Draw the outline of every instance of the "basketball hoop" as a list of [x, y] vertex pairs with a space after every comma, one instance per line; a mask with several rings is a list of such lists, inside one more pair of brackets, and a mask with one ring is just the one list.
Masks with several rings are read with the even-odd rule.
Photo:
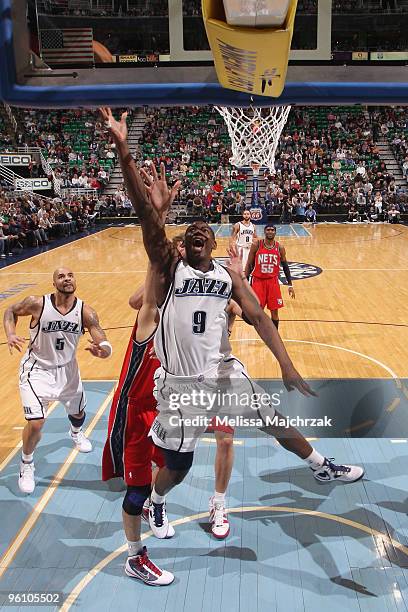
[[247, 108], [235, 107], [214, 107], [223, 116], [231, 139], [233, 155], [230, 159], [231, 164], [240, 168], [254, 164], [260, 167], [266, 167], [274, 173], [275, 154], [283, 128], [286, 123], [291, 106], [277, 106], [265, 108], [251, 107]]

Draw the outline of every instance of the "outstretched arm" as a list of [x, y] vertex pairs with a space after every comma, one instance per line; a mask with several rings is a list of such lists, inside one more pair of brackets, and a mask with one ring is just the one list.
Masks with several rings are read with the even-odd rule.
[[12, 354], [12, 349], [14, 348], [20, 352], [22, 351], [26, 339], [17, 335], [16, 330], [17, 321], [20, 316], [31, 316], [35, 321], [40, 316], [43, 298], [38, 296], [29, 296], [22, 301], [11, 305], [6, 310], [4, 314], [3, 321], [4, 328], [7, 338], [7, 342], [10, 354]]
[[241, 278], [234, 271], [230, 271], [233, 284], [233, 299], [239, 303], [243, 312], [250, 321], [261, 338], [275, 356], [281, 368], [283, 382], [287, 390], [292, 391], [295, 387], [301, 393], [306, 396], [315, 394], [309, 386], [302, 378], [295, 368], [289, 356], [277, 330], [269, 317], [265, 314], [252, 294], [245, 286]]
[[101, 113], [116, 145], [126, 186], [135, 211], [141, 223], [144, 245], [148, 256], [154, 270], [160, 274], [163, 282], [162, 291], [158, 292], [157, 299], [161, 301], [170, 283], [172, 272], [178, 258], [177, 254], [172, 244], [167, 238], [165, 232], [165, 216], [175, 197], [180, 185], [179, 181], [170, 190], [166, 182], [164, 164], [160, 168], [159, 177], [153, 164], [152, 167], [152, 175], [147, 174], [144, 170], [139, 171], [130, 153], [127, 141], [126, 113], [123, 113], [120, 121], [115, 121], [109, 108], [102, 108]]

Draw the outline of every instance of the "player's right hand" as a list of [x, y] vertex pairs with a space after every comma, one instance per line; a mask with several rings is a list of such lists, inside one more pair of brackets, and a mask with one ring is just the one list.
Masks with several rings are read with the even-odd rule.
[[26, 342], [26, 339], [15, 334], [11, 334], [8, 338], [7, 342], [10, 354], [14, 353], [12, 352], [14, 347], [17, 351], [21, 352], [24, 347], [24, 343]]
[[292, 364], [281, 368], [282, 378], [285, 388], [289, 391], [296, 389], [302, 394], [306, 396], [312, 396], [317, 397], [317, 393], [313, 391], [309, 385], [305, 382], [299, 373]]

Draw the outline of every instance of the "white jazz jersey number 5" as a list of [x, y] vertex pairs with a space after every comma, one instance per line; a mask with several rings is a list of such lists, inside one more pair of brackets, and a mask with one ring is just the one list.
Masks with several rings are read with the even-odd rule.
[[76, 359], [76, 352], [78, 343], [83, 332], [83, 323], [82, 319], [83, 303], [80, 299], [76, 298], [71, 310], [64, 315], [56, 308], [52, 295], [44, 295], [43, 300], [43, 307], [39, 320], [35, 326], [30, 326], [30, 341], [28, 349], [21, 362], [19, 384], [21, 398], [26, 420], [46, 418], [48, 405], [52, 401], [58, 400], [63, 403], [68, 414], [77, 415], [86, 407], [86, 401]]
[[35, 359], [40, 366], [44, 368], [51, 368], [60, 367], [72, 361], [75, 357], [76, 349], [83, 331], [82, 314], [83, 304], [82, 300], [76, 298], [73, 306], [68, 313], [63, 314], [57, 309], [53, 303], [53, 296], [50, 294], [43, 296], [43, 308], [39, 321], [35, 327], [30, 327], [30, 342], [28, 350], [25, 357], [30, 356], [30, 359]]
[[155, 352], [164, 369], [175, 376], [194, 376], [208, 373], [219, 365], [222, 360], [231, 353], [228, 337], [228, 318], [225, 310], [231, 296], [232, 284], [230, 275], [224, 267], [212, 260], [212, 269], [204, 272], [193, 268], [183, 261], [179, 261], [176, 268], [174, 279], [164, 303], [160, 309], [160, 322], [155, 337]]

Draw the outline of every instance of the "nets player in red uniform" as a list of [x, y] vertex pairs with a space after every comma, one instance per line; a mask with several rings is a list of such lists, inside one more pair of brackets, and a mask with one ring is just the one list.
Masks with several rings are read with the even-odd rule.
[[289, 286], [289, 295], [295, 299], [295, 293], [293, 288], [289, 266], [287, 262], [285, 248], [275, 240], [276, 234], [276, 227], [273, 225], [266, 225], [264, 230], [265, 240], [259, 240], [252, 245], [245, 270], [245, 274], [248, 278], [252, 272], [252, 281], [251, 285], [259, 300], [262, 310], [266, 306], [270, 312], [272, 321], [278, 330], [279, 324], [279, 309], [284, 306], [279, 283], [280, 264], [281, 264]]
[[[152, 462], [159, 467], [163, 466], [164, 462], [161, 450], [153, 445], [148, 433], [156, 415], [156, 402], [153, 396], [153, 374], [160, 364], [156, 358], [151, 356], [154, 335], [158, 324], [158, 317], [155, 295], [151, 280], [151, 275], [148, 270], [142, 296], [139, 291], [128, 300], [134, 308], [140, 309], [130, 338], [110, 413], [108, 429], [108, 437], [104, 448], [102, 462], [102, 480], [108, 480], [115, 477], [122, 477], [127, 485], [127, 489], [122, 506], [123, 525], [128, 545], [128, 558], [125, 565], [125, 571], [127, 575], [154, 586], [169, 585], [174, 579], [174, 575], [166, 570], [162, 570], [149, 559], [146, 548], [141, 544], [141, 517], [144, 503], [150, 497], [152, 478]], [[171, 538], [175, 533], [166, 516], [168, 528], [166, 536]]]

